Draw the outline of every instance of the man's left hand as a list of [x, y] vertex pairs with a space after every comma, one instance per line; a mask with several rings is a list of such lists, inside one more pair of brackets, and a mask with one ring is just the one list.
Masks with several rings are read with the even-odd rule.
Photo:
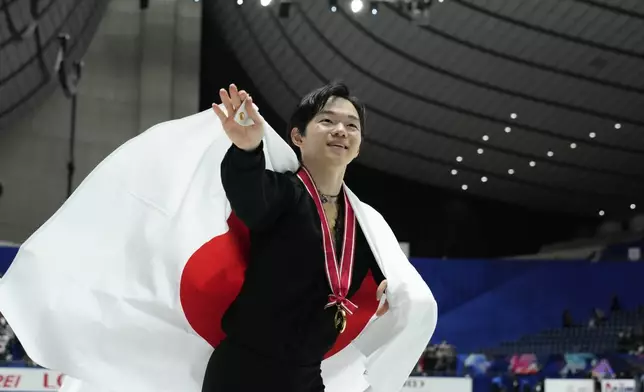
[[[380, 301], [386, 290], [387, 286], [387, 281], [386, 279], [382, 281], [377, 290], [377, 300]], [[376, 312], [376, 316], [379, 317], [385, 314], [389, 309], [389, 305], [387, 299], [385, 299], [385, 302], [378, 308]]]

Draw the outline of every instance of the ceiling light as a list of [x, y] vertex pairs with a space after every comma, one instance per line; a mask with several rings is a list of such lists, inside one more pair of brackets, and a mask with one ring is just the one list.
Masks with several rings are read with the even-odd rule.
[[272, 0], [261, 0], [260, 2], [262, 6], [266, 7], [267, 6], [271, 4]]
[[571, 143], [570, 146], [571, 149], [575, 149], [577, 146], [577, 144], [575, 143]]
[[487, 135], [483, 135], [482, 140], [487, 141], [489, 140], [489, 136]]
[[463, 160], [464, 159], [460, 156], [457, 156], [456, 159], [457, 162], [462, 162]]
[[636, 205], [635, 204], [631, 204], [630, 207], [631, 210], [635, 210], [636, 209]]
[[350, 5], [352, 12], [357, 13], [361, 11], [363, 7], [363, 1], [361, 0], [352, 0]]
[[531, 167], [535, 167], [536, 166], [536, 162], [534, 161], [530, 161], [529, 164]]
[[505, 127], [505, 131], [506, 133], [510, 133], [511, 131], [511, 127]]
[[508, 174], [513, 175], [515, 173], [514, 169], [509, 169], [508, 172]]
[[484, 183], [488, 181], [488, 178], [484, 176], [482, 177], [481, 178], [481, 182], [485, 182]]
[[589, 135], [590, 138], [594, 138], [596, 137], [596, 133], [595, 132], [591, 132]]
[[517, 114], [515, 113], [513, 113], [509, 116], [513, 119], [516, 119], [517, 118]]
[[477, 152], [479, 155], [484, 153], [484, 150], [482, 148], [478, 148]]
[[604, 216], [605, 214], [604, 210], [600, 210], [599, 213], [600, 216]]
[[378, 13], [378, 2], [376, 1], [371, 1], [370, 5], [371, 9], [372, 16], [373, 15], [377, 15]]
[[614, 125], [615, 129], [621, 129], [621, 124], [619, 123], [617, 123]]
[[553, 151], [548, 151], [547, 154], [550, 158], [551, 157], [554, 155]]
[[243, 0], [237, 0], [237, 5], [241, 6], [242, 4], [243, 6]]
[[451, 172], [452, 175], [457, 175], [458, 173], [459, 172], [455, 169], [452, 169]]
[[461, 190], [467, 190], [468, 189], [468, 185], [464, 184], [463, 184], [461, 188], [463, 189]]

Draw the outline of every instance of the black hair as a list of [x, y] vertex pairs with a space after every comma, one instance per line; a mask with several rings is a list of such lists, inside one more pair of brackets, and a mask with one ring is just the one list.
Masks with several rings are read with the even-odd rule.
[[312, 91], [307, 94], [303, 97], [293, 113], [288, 124], [286, 138], [288, 143], [294, 150], [301, 161], [301, 154], [299, 148], [293, 144], [291, 134], [292, 128], [297, 128], [303, 137], [305, 136], [306, 128], [309, 123], [324, 107], [331, 97], [336, 97], [345, 99], [353, 104], [358, 114], [360, 125], [360, 132], [364, 136], [366, 111], [364, 105], [355, 97], [351, 95], [348, 87], [343, 83], [338, 81], [334, 81]]

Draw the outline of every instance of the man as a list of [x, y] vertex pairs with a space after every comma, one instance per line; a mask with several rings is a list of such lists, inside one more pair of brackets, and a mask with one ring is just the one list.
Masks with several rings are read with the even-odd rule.
[[[325, 391], [321, 373], [321, 362], [345, 327], [349, 313], [354, 310], [350, 300], [370, 270], [379, 285], [378, 300], [386, 288], [386, 282], [343, 193], [343, 179], [347, 166], [358, 156], [364, 128], [364, 108], [343, 84], [331, 84], [315, 90], [304, 97], [292, 116], [289, 135], [303, 166], [297, 173], [277, 173], [266, 169], [262, 143], [263, 133], [262, 122], [247, 94], [231, 84], [229, 93], [222, 89], [219, 94], [229, 116], [217, 105], [212, 106], [232, 144], [221, 165], [222, 182], [233, 211], [250, 230], [250, 258], [241, 292], [223, 318], [223, 327], [227, 337], [213, 354], [206, 376], [203, 392], [273, 390], [311, 392]], [[233, 116], [245, 100], [248, 104], [248, 114], [255, 124], [242, 127]], [[247, 360], [256, 365], [255, 377], [245, 377]], [[344, 288], [335, 288], [338, 272], [347, 276]], [[389, 306], [386, 300], [377, 315], [383, 315]], [[278, 301], [264, 301], [267, 295], [278, 297]]]
[[[0, 285], [0, 308], [31, 358], [40, 365], [67, 374], [61, 392], [105, 392], [224, 391], [267, 390], [276, 385], [281, 391], [388, 392], [400, 390], [436, 327], [437, 305], [428, 287], [404, 255], [395, 236], [380, 214], [359, 200], [342, 182], [345, 167], [358, 154], [365, 113], [343, 86], [332, 85], [308, 95], [292, 119], [292, 141], [301, 154], [301, 162], [287, 143], [262, 119], [247, 93], [232, 88], [221, 106], [188, 117], [159, 124], [124, 144], [97, 166], [59, 210], [23, 244]], [[386, 286], [387, 299], [379, 302]]]

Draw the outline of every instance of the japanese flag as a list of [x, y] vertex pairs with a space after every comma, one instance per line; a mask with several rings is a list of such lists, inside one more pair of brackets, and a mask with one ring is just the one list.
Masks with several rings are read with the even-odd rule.
[[[219, 321], [243, 284], [249, 232], [232, 213], [220, 180], [220, 163], [231, 144], [211, 109], [185, 118], [159, 124], [124, 144], [99, 164], [61, 208], [21, 246], [15, 260], [0, 283], [0, 308], [31, 358], [42, 366], [68, 374], [63, 390], [77, 392], [121, 392], [200, 391], [208, 358], [223, 336]], [[405, 257], [382, 216], [348, 192], [358, 220], [388, 281], [389, 313], [377, 319], [373, 315], [377, 307], [375, 282], [369, 277], [353, 299], [360, 308], [349, 320], [347, 328], [323, 362], [323, 378], [328, 392], [399, 391], [433, 333], [436, 323], [436, 303], [429, 289]], [[299, 164], [293, 151], [266, 122], [264, 142], [267, 168], [280, 172], [297, 170]]]

